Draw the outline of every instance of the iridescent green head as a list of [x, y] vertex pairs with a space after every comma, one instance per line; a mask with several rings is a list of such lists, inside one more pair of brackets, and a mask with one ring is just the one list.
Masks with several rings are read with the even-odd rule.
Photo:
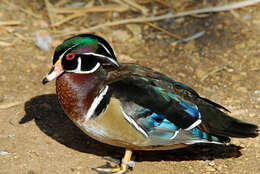
[[64, 72], [68, 72], [84, 74], [92, 73], [98, 70], [102, 66], [109, 66], [118, 67], [119, 65], [117, 61], [113, 51], [110, 45], [102, 38], [95, 35], [87, 34], [82, 34], [70, 38], [66, 40], [60, 45], [56, 48], [53, 59], [53, 67], [50, 72], [46, 77], [42, 83], [47, 83], [47, 82], [56, 78]]

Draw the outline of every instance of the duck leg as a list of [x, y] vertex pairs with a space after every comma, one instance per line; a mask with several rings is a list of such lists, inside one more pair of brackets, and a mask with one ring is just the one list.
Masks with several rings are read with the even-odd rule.
[[125, 151], [125, 154], [122, 160], [120, 165], [116, 165], [118, 166], [115, 168], [96, 168], [94, 169], [98, 171], [99, 172], [105, 172], [119, 174], [123, 174], [123, 173], [127, 172], [128, 168], [129, 167], [133, 167], [134, 165], [133, 161], [131, 161], [132, 151], [133, 150], [127, 149]]

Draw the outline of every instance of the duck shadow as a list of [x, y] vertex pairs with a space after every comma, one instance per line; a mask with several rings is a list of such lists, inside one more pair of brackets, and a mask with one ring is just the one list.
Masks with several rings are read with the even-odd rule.
[[[72, 121], [67, 117], [61, 108], [58, 102], [57, 98], [55, 94], [47, 94], [45, 95], [37, 96], [26, 102], [24, 106], [26, 114], [20, 121], [19, 124], [24, 124], [30, 121], [34, 120], [39, 129], [43, 132], [48, 136], [60, 143], [68, 147], [81, 152], [92, 154], [100, 156], [109, 156], [113, 158], [121, 158], [124, 152], [124, 149], [116, 147], [101, 143], [91, 138], [85, 134], [78, 128], [74, 125]], [[218, 158], [230, 158], [237, 157], [241, 156], [240, 147], [235, 145], [198, 144], [185, 148], [173, 150], [161, 151], [139, 151], [136, 153], [136, 157], [135, 161], [179, 161], [202, 160], [212, 160]]]

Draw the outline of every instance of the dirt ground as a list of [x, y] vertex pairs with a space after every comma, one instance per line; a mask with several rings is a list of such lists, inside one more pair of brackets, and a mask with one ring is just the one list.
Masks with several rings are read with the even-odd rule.
[[[6, 0], [0, 0], [0, 21], [18, 21], [17, 25], [4, 25], [0, 23], [0, 46], [1, 50], [0, 69], [0, 174], [94, 174], [93, 167], [105, 165], [106, 161], [103, 156], [118, 158], [123, 156], [123, 149], [99, 143], [84, 134], [68, 119], [59, 106], [55, 93], [55, 82], [43, 86], [41, 81], [51, 67], [53, 51], [56, 45], [69, 36], [58, 36], [55, 31], [64, 31], [79, 30], [105, 22], [140, 16], [140, 12], [130, 10], [120, 13], [89, 13], [52, 29], [44, 1]], [[146, 24], [130, 24], [104, 28], [96, 31], [107, 39], [112, 45], [120, 62], [133, 62], [150, 67], [168, 75], [174, 79], [186, 83], [204, 96], [226, 107], [232, 111], [231, 115], [237, 118], [260, 125], [260, 4], [242, 9], [199, 16], [191, 16], [175, 19], [168, 19], [155, 22], [154, 24], [168, 31], [177, 35], [183, 39], [205, 30], [204, 35], [192, 41], [181, 43], [176, 43], [176, 39]], [[260, 173], [260, 137], [252, 139], [232, 139], [231, 143], [225, 146], [209, 145], [194, 145], [189, 148], [170, 151], [142, 152], [135, 152], [136, 167], [129, 173], [136, 174], [149, 174], [153, 173], [164, 174], [208, 174], [212, 173], [223, 174], [255, 174]], [[171, 5], [176, 12], [212, 5], [216, 5], [216, 1], [195, 3], [191, 0], [183, 0], [175, 3], [171, 1], [164, 1]], [[51, 48], [46, 52], [41, 50], [33, 43], [37, 34], [44, 36], [48, 35], [52, 37]], [[158, 3], [143, 0], [140, 4], [148, 8], [151, 13], [155, 11], [163, 13], [169, 12], [169, 8]], [[107, 4], [111, 1], [97, 1], [96, 5], [102, 2]], [[224, 4], [231, 1], [223, 1]]]

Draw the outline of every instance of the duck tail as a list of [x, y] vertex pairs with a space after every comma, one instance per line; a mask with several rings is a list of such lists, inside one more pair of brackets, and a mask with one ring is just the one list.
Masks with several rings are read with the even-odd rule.
[[225, 113], [219, 110], [213, 106], [200, 106], [199, 109], [201, 114], [202, 122], [206, 127], [211, 134], [216, 135], [228, 137], [234, 137], [241, 138], [254, 137], [258, 136], [258, 126], [253, 124], [242, 121], [232, 117]]

